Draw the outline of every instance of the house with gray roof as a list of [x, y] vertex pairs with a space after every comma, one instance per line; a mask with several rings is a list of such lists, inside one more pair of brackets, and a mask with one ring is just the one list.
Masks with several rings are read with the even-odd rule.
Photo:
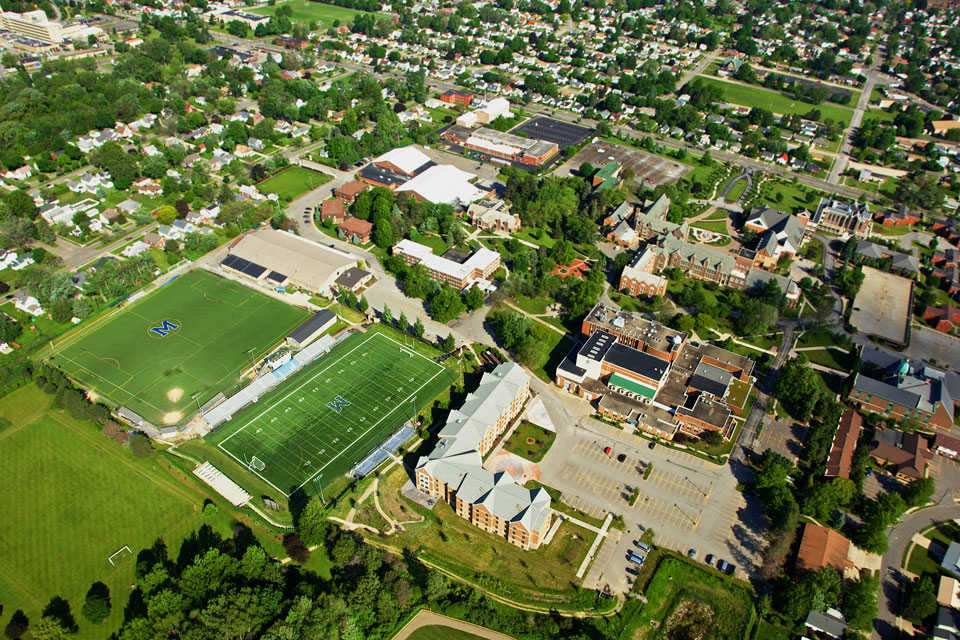
[[499, 365], [493, 372], [484, 374], [477, 389], [468, 395], [461, 408], [451, 411], [444, 426], [439, 433], [439, 442], [430, 454], [419, 459], [415, 472], [416, 487], [422, 492], [448, 503], [459, 515], [485, 531], [505, 538], [511, 543], [523, 549], [537, 549], [543, 541], [554, 519], [549, 496], [543, 488], [525, 489], [506, 471], [494, 472], [484, 469], [482, 458], [519, 415], [529, 395], [529, 377], [518, 364], [510, 362]]

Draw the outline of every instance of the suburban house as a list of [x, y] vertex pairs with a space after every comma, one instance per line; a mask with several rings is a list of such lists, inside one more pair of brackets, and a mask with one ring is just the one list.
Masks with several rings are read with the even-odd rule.
[[370, 235], [373, 230], [373, 224], [355, 217], [349, 217], [340, 224], [337, 229], [337, 233], [339, 238], [346, 241], [361, 245], [365, 244], [370, 241]]
[[346, 218], [346, 208], [343, 200], [336, 198], [323, 200], [320, 207], [320, 218], [322, 222], [330, 218], [334, 224], [340, 224], [344, 222]]
[[850, 541], [842, 535], [833, 529], [808, 522], [804, 524], [794, 568], [795, 575], [808, 571], [816, 571], [825, 567], [831, 567], [841, 572], [854, 566], [848, 558], [850, 547]]
[[930, 325], [939, 331], [947, 333], [951, 333], [956, 325], [960, 322], [960, 309], [946, 305], [939, 307], [928, 306], [925, 311], [923, 317]]
[[358, 180], [352, 180], [339, 187], [334, 191], [334, 195], [343, 200], [347, 203], [351, 204], [355, 201], [357, 196], [362, 192], [370, 189], [370, 185], [367, 184]]

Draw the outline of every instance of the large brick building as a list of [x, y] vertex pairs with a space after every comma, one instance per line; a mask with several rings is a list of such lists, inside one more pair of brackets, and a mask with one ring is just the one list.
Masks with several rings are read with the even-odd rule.
[[439, 436], [439, 442], [432, 452], [419, 460], [414, 474], [417, 490], [448, 503], [457, 514], [483, 530], [498, 536], [523, 549], [535, 549], [540, 546], [554, 519], [549, 496], [543, 488], [530, 490], [522, 487], [505, 471], [493, 473], [482, 468], [482, 457], [518, 416], [530, 394], [528, 376], [517, 363], [505, 363], [483, 376], [477, 389], [467, 397], [460, 409], [451, 411]]
[[716, 431], [728, 440], [735, 431], [737, 421], [744, 411], [753, 383], [752, 373], [753, 363], [750, 359], [714, 346], [689, 344], [686, 333], [675, 331], [641, 316], [599, 304], [585, 317], [581, 331], [587, 338], [583, 345], [569, 354], [557, 368], [556, 384], [594, 404], [602, 415], [635, 425], [639, 429], [669, 440], [680, 433], [697, 438], [707, 431]]
[[[862, 373], [857, 373], [847, 399], [864, 410], [899, 420], [916, 418], [922, 427], [931, 427], [948, 430], [952, 427], [955, 409], [954, 402], [949, 394], [943, 372], [924, 366], [912, 368], [907, 360], [902, 360], [898, 365], [898, 370], [894, 372], [876, 371], [877, 378], [868, 377]], [[866, 371], [868, 356], [871, 350], [863, 350]]]

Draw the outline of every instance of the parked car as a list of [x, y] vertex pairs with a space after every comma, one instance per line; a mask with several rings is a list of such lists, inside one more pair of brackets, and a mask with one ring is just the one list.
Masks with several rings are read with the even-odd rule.
[[626, 455], [624, 454], [619, 454], [617, 457], [617, 461], [621, 463], [623, 463], [626, 459]]
[[630, 562], [638, 565], [643, 566], [644, 561], [643, 557], [635, 556], [631, 554], [627, 554], [626, 559]]
[[648, 444], [648, 449], [654, 449], [656, 446], [656, 442], [652, 441]]
[[634, 575], [639, 575], [639, 569], [638, 569], [634, 567], [627, 567], [626, 569], [627, 573]]
[[697, 554], [697, 550], [695, 549], [690, 549], [687, 554], [689, 558], [694, 559], [696, 558]]
[[604, 448], [604, 453], [609, 456], [612, 452], [612, 447], [608, 446]]
[[728, 562], [723, 559], [719, 559], [716, 565], [717, 569], [722, 572], [727, 573], [730, 566]]
[[705, 558], [705, 563], [708, 565], [712, 565], [713, 563], [714, 558], [713, 554], [708, 554]]
[[651, 551], [650, 547], [644, 543], [639, 540], [635, 540], [634, 539], [633, 544], [637, 547], [648, 553]]

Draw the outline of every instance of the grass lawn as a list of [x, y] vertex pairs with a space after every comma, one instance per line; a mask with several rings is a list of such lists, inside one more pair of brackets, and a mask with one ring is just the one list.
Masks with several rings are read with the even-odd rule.
[[[332, 179], [328, 174], [316, 172], [300, 167], [292, 166], [261, 182], [256, 185], [259, 190], [264, 193], [278, 195], [281, 199], [294, 200], [301, 195], [318, 187]], [[330, 5], [321, 5], [317, 3], [310, 3], [326, 7]]]
[[265, 6], [250, 10], [251, 12], [266, 15], [274, 15], [277, 8], [281, 6], [288, 5], [293, 8], [292, 20], [307, 23], [314, 21], [318, 22], [318, 29], [324, 31], [333, 25], [334, 20], [338, 20], [341, 25], [351, 25], [355, 16], [366, 12], [305, 0], [289, 0], [285, 2], [279, 2], [273, 6]]
[[[760, 204], [765, 204], [779, 210], [787, 212], [794, 212], [798, 209], [809, 209], [818, 202], [821, 192], [804, 186], [778, 180], [767, 180], [761, 188]], [[814, 192], [815, 196], [812, 203], [808, 199], [809, 192]], [[778, 193], [781, 197], [778, 201]]]
[[[0, 435], [0, 464], [6, 485], [0, 496], [0, 507], [4, 515], [0, 536], [4, 554], [0, 555], [0, 600], [4, 604], [2, 625], [17, 608], [22, 608], [33, 623], [40, 619], [40, 612], [52, 596], [58, 595], [68, 600], [80, 628], [79, 638], [105, 638], [118, 628], [134, 574], [135, 555], [162, 535], [175, 559], [182, 539], [205, 522], [227, 536], [233, 519], [223, 503], [216, 519], [205, 519], [200, 512], [206, 493], [193, 477], [173, 467], [160, 453], [149, 459], [136, 459], [129, 450], [100, 435], [92, 423], [77, 421], [51, 405], [52, 399], [31, 384], [0, 399], [0, 414], [12, 423]], [[103, 581], [111, 588], [112, 616], [95, 628], [79, 615], [85, 593], [94, 581]], [[132, 550], [109, 562], [108, 557], [126, 545]]]
[[229, 280], [201, 270], [194, 270], [161, 287], [144, 298], [99, 322], [86, 324], [78, 331], [57, 342], [47, 360], [73, 378], [117, 405], [124, 405], [156, 425], [174, 424], [193, 413], [197, 402], [201, 404], [238, 382], [242, 371], [268, 352], [307, 316], [306, 312]]
[[740, 338], [740, 340], [744, 341], [763, 349], [768, 349], [780, 345], [783, 335], [781, 332], [776, 332], [769, 335]]
[[436, 625], [432, 625], [422, 627], [414, 631], [408, 636], [408, 640], [482, 640], [482, 637], [446, 626]]
[[744, 192], [748, 183], [746, 180], [740, 180], [731, 188], [728, 194], [724, 197], [725, 202], [730, 203], [736, 202]]
[[707, 220], [727, 220], [730, 216], [729, 212], [722, 209], [718, 209], [705, 218]]
[[886, 226], [873, 221], [872, 226], [871, 233], [888, 237], [899, 237], [910, 233], [915, 230], [910, 226], [906, 225], [902, 226]]
[[919, 576], [925, 574], [929, 575], [933, 578], [935, 585], [940, 572], [939, 563], [931, 557], [928, 549], [919, 545], [915, 545], [909, 559], [907, 570]]
[[516, 238], [530, 242], [538, 246], [542, 246], [548, 249], [552, 249], [556, 241], [544, 232], [541, 230], [532, 230], [527, 228], [523, 228], [518, 232], [511, 235]]
[[556, 433], [524, 420], [519, 424], [510, 437], [503, 445], [506, 450], [532, 462], [539, 462], [548, 452], [556, 437]]
[[[632, 638], [710, 637], [719, 640], [738, 640], [751, 637], [751, 630], [755, 621], [755, 613], [750, 595], [740, 586], [716, 572], [670, 557], [663, 559], [643, 594], [649, 602], [631, 622], [630, 626], [636, 630]], [[689, 635], [675, 635], [669, 631], [679, 631], [681, 621]], [[654, 628], [653, 622], [658, 622], [659, 629]]]
[[825, 328], [814, 331], [808, 331], [803, 333], [798, 340], [796, 346], [800, 348], [811, 347], [841, 346], [846, 348], [850, 346], [851, 342], [848, 336], [840, 334], [834, 334]]
[[417, 242], [425, 246], [429, 246], [434, 254], [440, 256], [442, 255], [451, 248], [440, 236], [432, 234], [421, 236]]
[[547, 313], [547, 307], [556, 302], [552, 299], [529, 298], [525, 296], [521, 296], [513, 299], [513, 304], [517, 307], [533, 315], [543, 315]]
[[795, 636], [793, 631], [781, 625], [762, 620], [760, 624], [757, 640], [792, 640]]
[[549, 341], [543, 350], [538, 354], [535, 367], [531, 368], [543, 381], [552, 382], [558, 366], [566, 355], [574, 347], [574, 341], [566, 336], [553, 331], [549, 331]]
[[728, 234], [726, 221], [699, 221], [691, 223], [691, 227], [702, 229], [721, 234]]
[[207, 437], [243, 467], [255, 456], [265, 465], [254, 472], [274, 488], [288, 496], [296, 489], [315, 484], [326, 486], [347, 472], [373, 448], [410, 421], [416, 407], [424, 408], [457, 378], [448, 368], [419, 353], [414, 352], [389, 336], [385, 328], [375, 331], [354, 334], [260, 399], [257, 405], [238, 414], [219, 432]]
[[[380, 483], [378, 491], [382, 506], [390, 513], [402, 503], [407, 510], [426, 517], [422, 523], [406, 524], [404, 530], [385, 539], [375, 538], [378, 542], [409, 549], [418, 556], [470, 579], [477, 577], [482, 585], [523, 598], [538, 599], [545, 593], [554, 597], [573, 596], [580, 581], [574, 576], [595, 536], [592, 532], [567, 522], [562, 525], [551, 543], [536, 550], [525, 551], [511, 545], [504, 539], [477, 528], [456, 514], [448, 504], [440, 500], [430, 512], [400, 495], [400, 489], [407, 478], [405, 470], [396, 466]], [[414, 520], [419, 518], [414, 514], [406, 519]]]
[[799, 101], [780, 93], [759, 87], [729, 82], [707, 76], [696, 76], [705, 84], [720, 88], [723, 92], [723, 101], [749, 107], [761, 107], [777, 113], [790, 115], [797, 114], [802, 116], [814, 109], [819, 110], [821, 114], [821, 122], [830, 119], [848, 126], [854, 111], [850, 109], [826, 102], [819, 105], [814, 105]]
[[842, 371], [848, 371], [851, 364], [849, 354], [835, 349], [825, 349], [810, 350], [802, 352], [811, 362]]

